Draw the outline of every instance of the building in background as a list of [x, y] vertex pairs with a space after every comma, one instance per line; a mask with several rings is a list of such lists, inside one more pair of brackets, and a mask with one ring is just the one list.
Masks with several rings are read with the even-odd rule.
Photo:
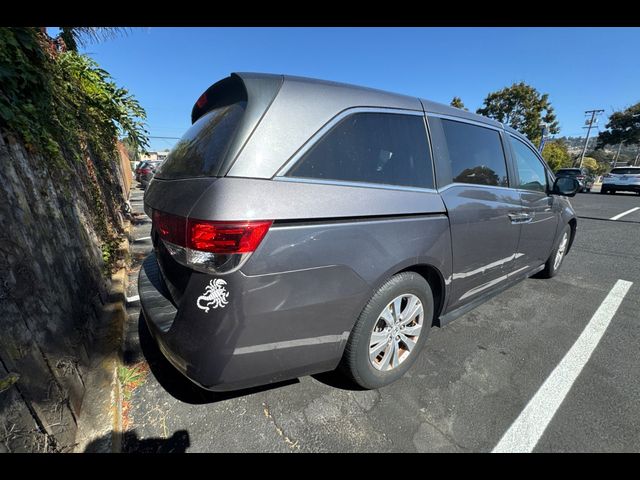
[[140, 156], [140, 161], [150, 160], [165, 160], [167, 156], [169, 153], [169, 149], [165, 149], [167, 150], [159, 151], [150, 151], [145, 153]]

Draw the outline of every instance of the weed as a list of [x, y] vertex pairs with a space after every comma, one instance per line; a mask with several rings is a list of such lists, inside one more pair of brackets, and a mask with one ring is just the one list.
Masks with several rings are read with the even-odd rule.
[[126, 366], [124, 365], [118, 366], [117, 372], [119, 381], [122, 386], [123, 396], [126, 401], [130, 400], [134, 390], [143, 384], [149, 372], [149, 366], [144, 362], [140, 362], [131, 366]]

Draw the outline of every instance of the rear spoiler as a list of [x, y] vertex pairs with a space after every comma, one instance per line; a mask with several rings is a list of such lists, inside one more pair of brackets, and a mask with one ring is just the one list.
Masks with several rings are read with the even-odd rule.
[[229, 77], [223, 79], [210, 86], [198, 99], [192, 108], [191, 117], [192, 124], [196, 122], [199, 118], [212, 109], [240, 102], [245, 102], [255, 104], [261, 111], [261, 115], [275, 97], [285, 78], [281, 75], [242, 73], [231, 73]]
[[220, 169], [220, 176], [224, 176], [230, 169], [239, 153], [278, 94], [284, 81], [284, 75], [252, 73], [234, 73], [210, 86], [200, 97], [192, 109], [191, 120], [193, 124], [210, 110], [240, 102], [245, 102], [245, 111], [241, 122], [228, 149]]

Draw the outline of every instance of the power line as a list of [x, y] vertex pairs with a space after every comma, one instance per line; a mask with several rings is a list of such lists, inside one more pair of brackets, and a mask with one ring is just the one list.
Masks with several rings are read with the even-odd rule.
[[167, 139], [180, 140], [180, 137], [173, 137], [155, 136], [148, 136], [148, 138], [153, 139]]

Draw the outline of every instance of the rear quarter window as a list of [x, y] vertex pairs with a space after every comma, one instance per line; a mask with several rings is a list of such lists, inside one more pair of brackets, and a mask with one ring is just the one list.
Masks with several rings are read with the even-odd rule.
[[363, 112], [350, 115], [343, 119], [313, 145], [285, 175], [288, 177], [332, 180], [336, 181], [359, 182], [425, 188], [433, 188], [433, 177], [431, 159], [424, 120], [421, 115]]

